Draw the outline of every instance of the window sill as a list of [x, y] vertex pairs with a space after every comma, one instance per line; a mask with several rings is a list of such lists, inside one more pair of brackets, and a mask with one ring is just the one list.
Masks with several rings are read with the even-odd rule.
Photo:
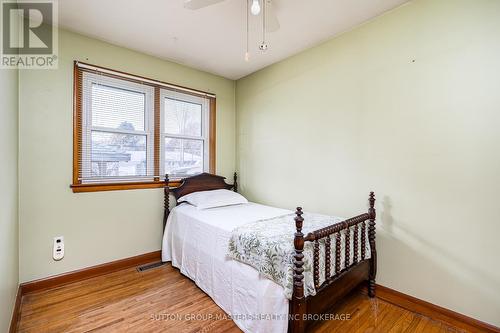
[[[165, 186], [165, 182], [161, 181], [156, 181], [152, 182], [139, 182], [119, 183], [97, 184], [74, 184], [70, 185], [70, 187], [74, 193], [93, 192], [107, 191], [126, 190], [143, 189], [162, 188]], [[169, 181], [169, 187], [175, 187], [180, 185], [181, 180]]]

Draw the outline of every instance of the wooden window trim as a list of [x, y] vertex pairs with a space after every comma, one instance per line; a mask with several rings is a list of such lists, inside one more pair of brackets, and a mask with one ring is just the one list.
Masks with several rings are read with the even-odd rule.
[[210, 98], [209, 101], [210, 105], [209, 106], [209, 139], [208, 137], [209, 143], [209, 169], [210, 173], [215, 174], [216, 164], [216, 98]]
[[[146, 189], [158, 188], [162, 188], [166, 185], [164, 181], [154, 181], [150, 182], [138, 182], [116, 183], [111, 183], [89, 184], [76, 184], [70, 185], [74, 193], [89, 192], [109, 191], [120, 190]], [[170, 187], [176, 187], [181, 184], [181, 180], [176, 181], [170, 181], [169, 184]]]
[[[83, 184], [79, 178], [81, 168], [82, 148], [82, 118], [83, 114], [82, 103], [82, 82], [83, 72], [91, 72], [93, 71], [78, 67], [78, 61], [75, 60], [73, 74], [73, 173], [73, 178], [70, 187], [74, 193], [89, 192], [123, 190], [161, 188], [165, 186], [165, 182], [158, 177], [154, 177], [154, 181], [144, 182], [131, 182], [97, 183], [96, 184], [88, 183]], [[103, 67], [87, 64], [86, 65], [117, 73], [117, 75], [107, 73], [103, 75], [133, 82], [145, 84], [155, 88], [154, 93], [154, 149], [155, 153], [154, 160], [154, 167], [155, 175], [158, 175], [160, 170], [160, 139], [161, 141], [160, 93], [161, 89], [170, 89], [153, 83], [141, 81], [141, 79], [145, 80], [154, 81], [172, 86], [171, 90], [175, 90], [175, 86], [179, 88], [179, 92], [186, 94], [208, 98], [209, 102], [209, 173], [215, 173], [216, 165], [216, 98], [211, 96], [207, 97], [209, 93], [171, 84], [124, 72], [113, 70]], [[169, 186], [179, 186], [183, 179], [176, 179], [169, 182]], [[127, 77], [120, 76], [119, 74], [127, 75]], [[190, 91], [182, 90], [189, 89]]]

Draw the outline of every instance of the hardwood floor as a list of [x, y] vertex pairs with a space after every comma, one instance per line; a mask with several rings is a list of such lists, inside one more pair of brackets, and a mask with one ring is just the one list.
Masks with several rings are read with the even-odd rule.
[[[232, 321], [224, 318], [225, 314], [216, 304], [191, 281], [169, 265], [163, 266], [139, 273], [133, 268], [120, 271], [63, 286], [56, 289], [37, 292], [25, 295], [22, 300], [18, 332], [213, 332], [241, 332]], [[351, 317], [347, 320], [335, 320], [321, 323], [315, 326], [312, 331], [320, 333], [335, 332], [466, 332], [408, 311], [381, 300], [372, 300], [356, 291], [336, 307], [335, 314]]]

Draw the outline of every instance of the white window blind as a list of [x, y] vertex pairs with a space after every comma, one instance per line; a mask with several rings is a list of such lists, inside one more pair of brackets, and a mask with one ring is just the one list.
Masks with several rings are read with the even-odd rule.
[[154, 122], [154, 87], [93, 73], [84, 72], [82, 86], [83, 106], [82, 129], [82, 155], [80, 177], [82, 183], [103, 182], [149, 181], [154, 179], [154, 140], [153, 136]]
[[208, 171], [209, 153], [208, 135], [209, 131], [208, 125], [209, 115], [209, 102], [207, 98], [199, 97], [179, 92], [162, 89], [161, 93], [162, 137], [162, 152], [163, 156], [162, 173], [168, 173], [171, 179], [180, 178]]

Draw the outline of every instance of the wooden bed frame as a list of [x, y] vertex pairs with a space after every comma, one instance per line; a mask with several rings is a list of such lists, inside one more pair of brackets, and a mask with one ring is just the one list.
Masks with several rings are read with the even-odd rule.
[[[290, 302], [288, 331], [292, 333], [305, 333], [309, 327], [322, 319], [321, 315], [330, 313], [334, 305], [343, 297], [364, 282], [368, 282], [368, 297], [375, 297], [375, 282], [377, 257], [375, 239], [375, 224], [376, 212], [374, 207], [375, 201], [374, 193], [370, 191], [368, 212], [304, 235], [302, 231], [303, 221], [302, 208], [297, 208], [295, 217], [296, 231], [294, 235], [294, 249], [295, 247], [293, 274], [294, 283], [292, 298]], [[237, 173], [234, 173], [234, 184], [227, 184], [224, 177], [206, 173], [198, 175], [183, 179], [180, 186], [173, 188], [168, 187], [168, 174], [165, 178], [164, 199], [164, 215], [163, 222], [164, 228], [170, 211], [169, 206], [169, 196], [171, 192], [177, 200], [184, 195], [198, 191], [226, 189], [238, 192]], [[305, 242], [314, 242], [313, 264], [314, 282], [317, 292], [315, 296], [304, 297], [303, 271], [304, 259], [303, 251]], [[319, 285], [319, 240], [325, 243], [325, 275], [327, 279]], [[335, 272], [330, 272], [331, 258], [331, 240], [330, 236], [335, 234]], [[341, 236], [345, 241], [345, 252], [346, 268], [339, 270], [341, 253]], [[350, 232], [340, 233], [349, 228], [354, 228], [353, 247], [353, 261], [350, 263]], [[371, 252], [371, 258], [366, 259], [366, 230], [368, 226], [368, 240]], [[359, 245], [358, 232], [361, 227], [361, 243]]]

